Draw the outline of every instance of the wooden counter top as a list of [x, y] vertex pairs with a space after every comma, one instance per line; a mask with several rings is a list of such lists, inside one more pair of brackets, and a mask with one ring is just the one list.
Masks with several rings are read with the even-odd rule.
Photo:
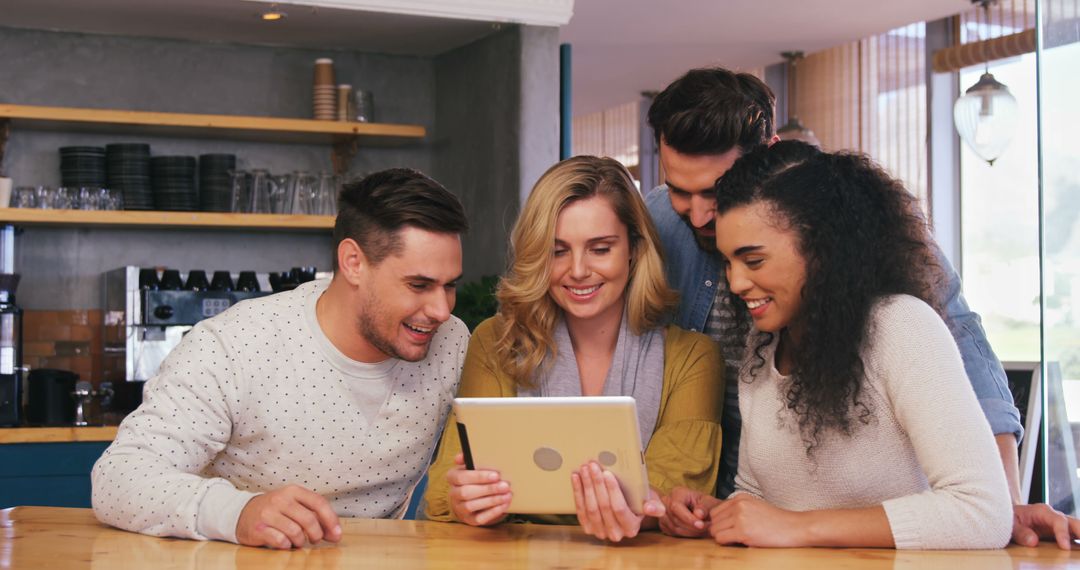
[[942, 568], [960, 570], [1080, 568], [1080, 551], [1061, 551], [1049, 543], [1036, 548], [1012, 547], [1005, 550], [924, 552], [860, 549], [755, 549], [718, 546], [707, 540], [676, 539], [655, 533], [645, 533], [628, 544], [610, 546], [582, 534], [578, 527], [530, 525], [506, 525], [490, 529], [478, 529], [459, 524], [387, 520], [343, 519], [344, 538], [341, 543], [287, 551], [245, 547], [224, 543], [154, 538], [112, 529], [96, 522], [90, 510], [35, 507], [19, 507], [0, 511], [0, 568], [46, 568], [118, 570], [152, 568], [195, 569], [331, 569], [496, 568], [606, 568], [629, 569], [670, 568], [832, 569], [855, 568], [902, 570]]
[[112, 442], [117, 432], [117, 426], [98, 426], [96, 427], [39, 427], [17, 428], [0, 428], [0, 444], [27, 443], [53, 443], [76, 442]]

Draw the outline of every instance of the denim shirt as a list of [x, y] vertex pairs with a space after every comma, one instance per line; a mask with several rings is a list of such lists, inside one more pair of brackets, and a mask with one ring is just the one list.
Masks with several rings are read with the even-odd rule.
[[[664, 248], [666, 270], [669, 283], [682, 295], [674, 323], [683, 328], [699, 332], [704, 329], [718, 285], [725, 278], [719, 258], [700, 249], [690, 228], [672, 209], [666, 186], [659, 186], [646, 194], [645, 200]], [[969, 379], [994, 434], [1014, 434], [1019, 442], [1023, 434], [1019, 412], [1014, 404], [1003, 367], [987, 341], [980, 317], [969, 308], [961, 292], [961, 282], [957, 273], [935, 244], [935, 250], [946, 277], [945, 289], [947, 324], [957, 344]], [[722, 456], [723, 467], [718, 484], [718, 496], [725, 497], [732, 487], [724, 481], [733, 479], [737, 458], [739, 430], [737, 390], [729, 385], [724, 406], [725, 419], [723, 423], [724, 452]]]

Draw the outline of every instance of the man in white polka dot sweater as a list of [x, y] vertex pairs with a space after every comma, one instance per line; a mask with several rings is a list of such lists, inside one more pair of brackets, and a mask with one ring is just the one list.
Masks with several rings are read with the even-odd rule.
[[222, 540], [284, 549], [342, 537], [338, 517], [395, 517], [403, 511], [409, 493], [426, 468], [455, 393], [468, 340], [466, 325], [451, 315], [462, 264], [460, 236], [468, 227], [459, 201], [435, 181], [413, 170], [392, 168], [344, 187], [334, 232], [336, 250], [334, 278], [305, 284], [292, 291], [247, 301], [195, 326], [146, 385], [144, 403], [122, 423], [116, 439], [92, 470], [92, 504], [99, 521], [149, 535]]

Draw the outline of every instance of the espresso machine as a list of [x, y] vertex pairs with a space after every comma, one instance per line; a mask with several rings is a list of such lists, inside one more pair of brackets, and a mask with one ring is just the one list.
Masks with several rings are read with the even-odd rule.
[[121, 382], [142, 382], [154, 376], [164, 359], [197, 322], [221, 313], [240, 301], [271, 294], [268, 274], [215, 272], [213, 280], [208, 279], [204, 271], [194, 270], [184, 273], [177, 270], [127, 266], [105, 272], [104, 357], [104, 379], [114, 383], [115, 387], [122, 388]]
[[22, 311], [15, 303], [15, 292], [21, 275], [14, 273], [14, 227], [10, 225], [0, 226], [0, 426], [11, 426], [20, 424], [22, 420], [21, 414], [23, 385], [22, 336]]
[[18, 274], [2, 273], [0, 277], [0, 426], [11, 426], [20, 424], [23, 382], [22, 347], [22, 311], [15, 303], [14, 293], [20, 277]]

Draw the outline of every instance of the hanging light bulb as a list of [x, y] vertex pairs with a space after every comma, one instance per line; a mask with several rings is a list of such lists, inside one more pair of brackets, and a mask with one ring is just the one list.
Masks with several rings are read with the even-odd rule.
[[[997, 158], [1006, 150], [1016, 130], [1018, 109], [1017, 101], [1009, 91], [1008, 87], [995, 79], [989, 71], [984, 45], [985, 71], [976, 84], [966, 90], [964, 95], [959, 98], [954, 105], [954, 122], [959, 135], [978, 156], [992, 165]], [[989, 5], [995, 0], [973, 0], [974, 3], [981, 4], [987, 14], [987, 23], [989, 26]]]
[[786, 103], [788, 114], [788, 122], [777, 131], [777, 136], [782, 140], [797, 140], [820, 147], [820, 142], [812, 131], [801, 123], [795, 112], [796, 80], [796, 69], [797, 61], [803, 57], [803, 52], [799, 51], [781, 52], [787, 63], [787, 92]]

